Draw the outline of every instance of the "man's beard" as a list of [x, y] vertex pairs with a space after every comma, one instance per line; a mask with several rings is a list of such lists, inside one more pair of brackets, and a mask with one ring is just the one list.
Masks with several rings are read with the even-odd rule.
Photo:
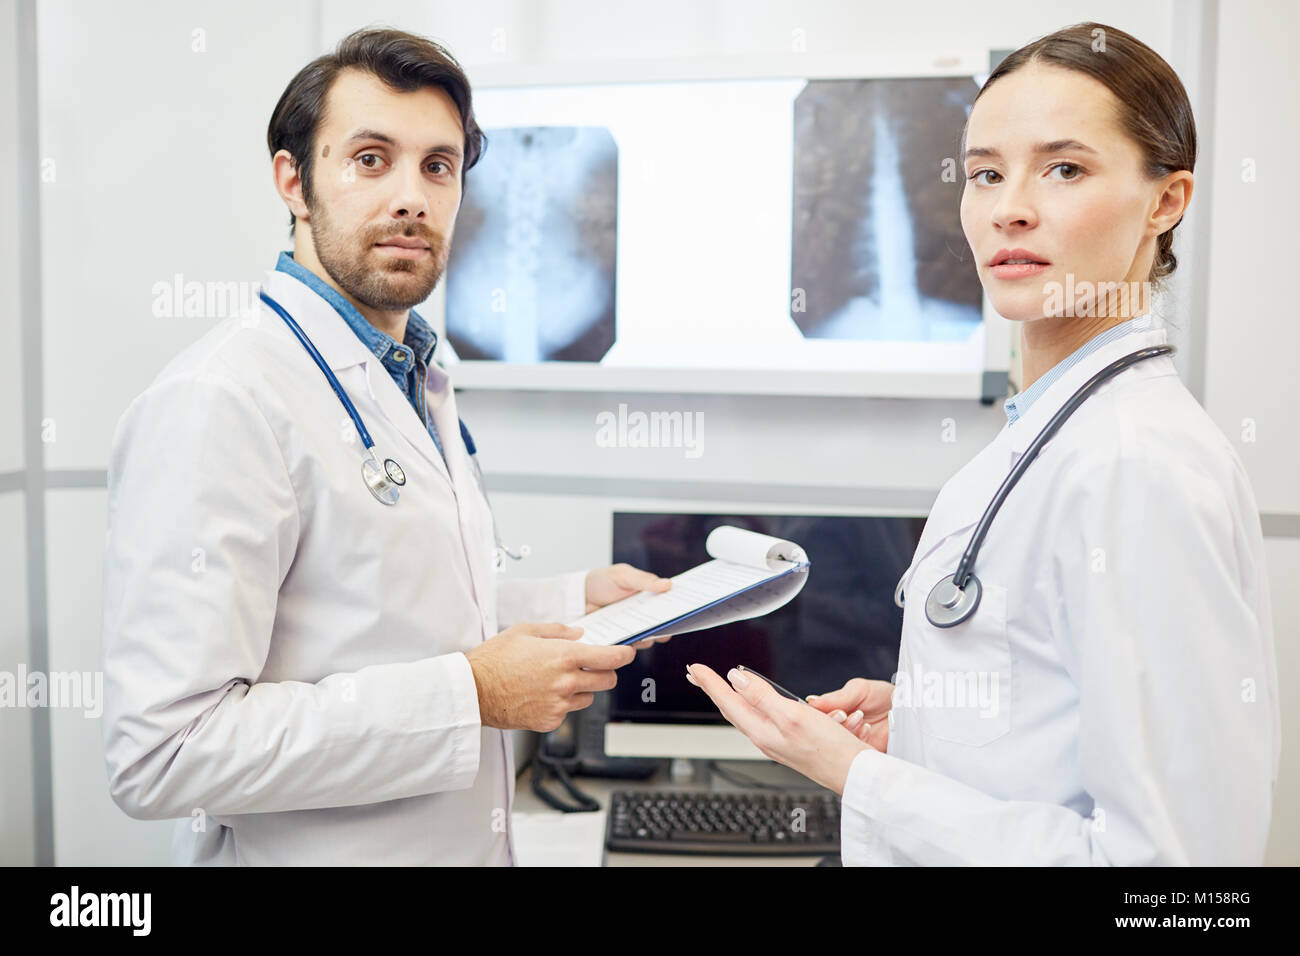
[[[425, 224], [409, 222], [404, 228], [370, 227], [352, 236], [335, 227], [323, 205], [315, 205], [311, 210], [310, 226], [317, 257], [328, 274], [348, 296], [365, 306], [384, 311], [395, 311], [408, 309], [424, 301], [436, 286], [446, 266], [446, 247], [441, 237]], [[430, 245], [430, 255], [415, 260], [389, 257], [378, 268], [366, 265], [366, 257], [374, 253], [375, 243], [400, 236], [425, 240]]]

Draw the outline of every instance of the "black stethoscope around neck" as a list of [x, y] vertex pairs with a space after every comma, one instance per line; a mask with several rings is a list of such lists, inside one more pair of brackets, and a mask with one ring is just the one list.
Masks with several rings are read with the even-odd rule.
[[[934, 627], [951, 628], [969, 619], [979, 606], [983, 585], [972, 570], [991, 523], [1007, 497], [1044, 445], [1083, 402], [1103, 383], [1127, 368], [1148, 359], [1173, 353], [1175, 349], [1167, 344], [1141, 349], [1124, 356], [1099, 371], [1080, 387], [1054, 415], [1032, 442], [1000, 486], [982, 516], [953, 574], [942, 579], [930, 590], [924, 605], [926, 618]], [[903, 589], [901, 585], [895, 597], [899, 607], [903, 606]]]
[[[264, 291], [259, 291], [259, 298], [281, 317], [324, 375], [350, 417], [367, 453], [362, 462], [362, 476], [366, 487], [377, 500], [388, 506], [395, 506], [400, 496], [400, 488], [406, 484], [405, 472], [397, 461], [387, 457], [380, 463], [374, 450], [374, 441], [351, 400], [315, 345], [286, 309]], [[529, 554], [528, 545], [522, 545], [517, 553], [502, 542], [487, 493], [484, 478], [477, 459], [475, 443], [465, 423], [458, 419], [460, 432], [468, 453], [474, 474], [491, 516], [497, 555], [495, 563], [499, 569], [502, 564], [502, 554], [518, 561]]]

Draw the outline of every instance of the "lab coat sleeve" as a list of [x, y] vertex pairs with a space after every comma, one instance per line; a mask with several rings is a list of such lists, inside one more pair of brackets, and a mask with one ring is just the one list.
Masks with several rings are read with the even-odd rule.
[[503, 629], [524, 621], [569, 623], [585, 614], [585, 581], [588, 571], [578, 571], [552, 577], [528, 579], [504, 576], [500, 579], [498, 594], [498, 628]]
[[1059, 512], [1062, 548], [1077, 550], [1032, 582], [1041, 594], [1059, 594], [1062, 656], [1079, 689], [1078, 763], [1081, 782], [1094, 803], [1089, 816], [1056, 804], [997, 799], [969, 785], [877, 751], [863, 752], [852, 763], [843, 794], [842, 839], [844, 863], [1091, 865], [1260, 865], [1264, 857], [1273, 793], [1276, 700], [1272, 699], [1269, 626], [1245, 597], [1264, 575], [1251, 539], [1258, 536], [1257, 516], [1230, 505], [1221, 485], [1183, 464], [1153, 461], [1140, 451], [1119, 460], [1079, 469]]
[[481, 730], [474, 677], [464, 654], [382, 663], [310, 682], [257, 680], [271, 651], [278, 592], [291, 566], [301, 528], [297, 502], [277, 437], [248, 390], [211, 373], [200, 372], [156, 383], [131, 405], [119, 426], [110, 462], [102, 643], [105, 679], [104, 746], [111, 798], [130, 816], [145, 819], [269, 812], [367, 804], [471, 786], [478, 768]]

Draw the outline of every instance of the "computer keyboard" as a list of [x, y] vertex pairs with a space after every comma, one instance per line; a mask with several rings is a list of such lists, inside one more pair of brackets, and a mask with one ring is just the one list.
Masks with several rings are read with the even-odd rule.
[[840, 801], [833, 793], [791, 793], [771, 791], [716, 792], [704, 791], [620, 790], [611, 793], [605, 844], [610, 851], [697, 854], [804, 855], [838, 854], [840, 847]]

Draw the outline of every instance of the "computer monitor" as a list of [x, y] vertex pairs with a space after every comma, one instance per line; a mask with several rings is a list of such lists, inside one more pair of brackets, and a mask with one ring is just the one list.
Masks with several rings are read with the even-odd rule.
[[804, 548], [812, 565], [806, 585], [790, 603], [766, 616], [680, 636], [641, 652], [633, 662], [619, 671], [619, 682], [610, 697], [604, 744], [608, 755], [718, 759], [762, 759], [761, 753], [723, 718], [706, 695], [686, 680], [686, 664], [700, 662], [723, 674], [737, 664], [746, 664], [799, 695], [831, 691], [855, 676], [888, 680], [896, 672], [903, 611], [893, 603], [896, 584], [911, 562], [925, 519], [919, 516], [635, 513], [614, 513], [612, 558], [669, 578], [708, 559], [704, 539], [716, 526], [731, 525], [791, 541]]

